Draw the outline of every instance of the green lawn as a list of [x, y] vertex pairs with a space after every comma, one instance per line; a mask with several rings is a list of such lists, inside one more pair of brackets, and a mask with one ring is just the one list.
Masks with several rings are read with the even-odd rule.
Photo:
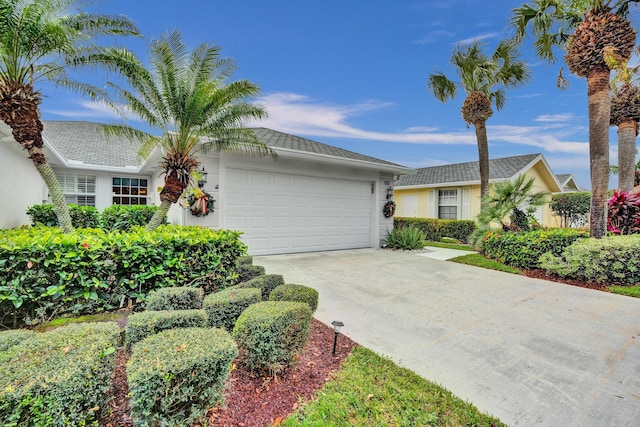
[[424, 243], [424, 246], [436, 247], [443, 248], [454, 249], [459, 250], [474, 251], [474, 250], [471, 246], [462, 244], [457, 244], [438, 242], [428, 241]]
[[612, 293], [624, 295], [633, 297], [640, 298], [640, 286], [612, 286], [607, 289]]
[[476, 253], [472, 254], [466, 255], [450, 259], [449, 261], [455, 262], [463, 264], [475, 266], [483, 268], [506, 272], [521, 275], [522, 273], [519, 269], [503, 264], [497, 261], [485, 258], [483, 255]]
[[286, 426], [481, 426], [506, 426], [497, 419], [482, 413], [471, 404], [463, 401], [445, 389], [386, 359], [363, 347], [357, 347], [347, 359], [332, 381], [328, 382], [318, 393], [316, 399], [304, 405], [282, 423]]

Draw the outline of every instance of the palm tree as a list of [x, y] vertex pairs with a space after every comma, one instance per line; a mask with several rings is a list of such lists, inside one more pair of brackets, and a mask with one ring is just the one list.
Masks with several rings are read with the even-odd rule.
[[513, 87], [524, 84], [529, 79], [529, 74], [524, 62], [517, 60], [517, 53], [514, 42], [508, 41], [501, 42], [490, 57], [483, 53], [480, 45], [477, 41], [469, 45], [457, 46], [454, 50], [450, 60], [458, 76], [458, 81], [452, 81], [444, 73], [440, 72], [430, 75], [428, 81], [428, 87], [439, 101], [445, 102], [456, 97], [459, 87], [467, 94], [462, 106], [462, 116], [466, 123], [474, 126], [478, 145], [481, 194], [483, 198], [487, 196], [489, 191], [489, 159], [486, 121], [493, 115], [492, 104], [500, 111], [504, 106], [506, 101], [504, 88]]
[[0, 5], [0, 119], [11, 128], [14, 139], [27, 151], [32, 162], [49, 189], [60, 226], [66, 233], [73, 230], [69, 211], [60, 185], [43, 152], [42, 127], [39, 108], [42, 96], [35, 84], [42, 80], [53, 81], [56, 85], [85, 93], [92, 97], [104, 95], [102, 89], [71, 79], [67, 73], [70, 69], [95, 65], [102, 65], [113, 70], [111, 64], [103, 62], [103, 54], [111, 50], [92, 43], [92, 37], [106, 35], [137, 35], [138, 31], [129, 19], [75, 11], [76, 0], [1, 0]]
[[157, 136], [123, 125], [105, 126], [107, 134], [126, 136], [142, 143], [141, 155], [148, 154], [154, 147], [161, 147], [164, 152], [162, 167], [165, 176], [164, 185], [160, 193], [161, 204], [147, 226], [147, 230], [153, 230], [159, 226], [172, 204], [176, 203], [190, 183], [198, 165], [197, 155], [212, 149], [252, 153], [276, 157], [271, 148], [259, 141], [252, 130], [242, 127], [245, 120], [262, 118], [266, 116], [264, 108], [245, 101], [259, 93], [258, 86], [246, 80], [227, 82], [235, 68], [232, 62], [219, 56], [220, 48], [212, 44], [202, 44], [190, 52], [185, 48], [180, 31], [174, 31], [152, 42], [150, 49], [150, 68], [146, 68], [136, 57], [124, 51], [110, 59], [118, 63], [130, 87], [125, 88], [113, 83], [108, 83], [127, 104], [131, 111], [161, 134]]
[[532, 5], [526, 4], [514, 10], [511, 22], [516, 31], [515, 39], [521, 42], [530, 26], [537, 53], [542, 58], [552, 62], [555, 58], [554, 48], [559, 47], [566, 50], [565, 61], [571, 72], [587, 79], [588, 93], [590, 166], [592, 193], [590, 215], [590, 235], [599, 239], [606, 234], [606, 207], [609, 173], [609, 137], [608, 132], [611, 110], [609, 87], [610, 70], [605, 57], [613, 52], [623, 62], [629, 61], [635, 43], [636, 33], [625, 17], [633, 0], [533, 0]]
[[611, 102], [611, 108], [610, 125], [618, 127], [618, 165], [615, 170], [618, 175], [618, 189], [622, 192], [632, 191], [635, 185], [636, 171], [637, 166], [635, 162], [636, 150], [636, 139], [638, 132], [638, 123], [640, 119], [640, 88], [634, 84], [633, 77], [637, 71], [637, 67], [630, 67], [625, 63], [620, 63], [614, 58], [610, 61], [610, 67], [617, 69], [617, 75], [612, 81], [613, 96]]

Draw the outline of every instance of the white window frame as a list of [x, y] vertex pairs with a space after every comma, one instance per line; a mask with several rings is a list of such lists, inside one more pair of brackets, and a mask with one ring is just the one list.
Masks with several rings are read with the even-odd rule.
[[[436, 217], [439, 219], [460, 219], [461, 211], [461, 192], [462, 194], [461, 188], [454, 187], [452, 188], [440, 188], [436, 190], [435, 195], [437, 199], [436, 202]], [[440, 209], [442, 207], [455, 207], [455, 218], [441, 218]], [[455, 195], [441, 196], [441, 192], [455, 192]], [[444, 196], [448, 200], [442, 200]]]
[[[111, 205], [122, 205], [126, 206], [137, 205], [150, 205], [150, 200], [149, 189], [151, 182], [151, 178], [147, 176], [119, 175], [112, 175], [109, 183], [110, 187], [111, 201]], [[130, 204], [132, 198], [140, 199], [144, 199], [146, 203], [131, 203]], [[146, 194], [131, 194], [135, 191], [139, 193], [144, 187]], [[138, 180], [138, 185], [133, 185], [132, 180]], [[141, 180], [146, 180], [146, 186], [142, 186]], [[114, 184], [116, 179], [120, 179], [120, 184]], [[122, 203], [123, 199], [127, 199], [129, 203]], [[127, 180], [128, 184], [124, 184], [122, 180]], [[126, 188], [127, 195], [123, 190]], [[117, 188], [119, 192], [114, 191]]]
[[65, 198], [67, 204], [73, 204], [96, 207], [96, 197], [97, 179], [96, 175], [84, 174], [60, 173], [56, 173], [56, 176], [62, 188]]

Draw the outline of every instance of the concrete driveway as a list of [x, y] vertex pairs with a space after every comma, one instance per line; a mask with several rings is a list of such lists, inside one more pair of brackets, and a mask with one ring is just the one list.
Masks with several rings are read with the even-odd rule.
[[394, 251], [364, 249], [356, 250], [254, 257], [254, 263], [265, 266], [268, 273], [282, 274], [286, 282], [311, 286], [320, 292], [320, 302], [315, 316], [328, 325], [333, 319], [345, 322], [343, 332], [355, 341], [444, 386], [457, 395], [512, 426], [640, 426], [640, 300], [541, 280], [527, 278]]

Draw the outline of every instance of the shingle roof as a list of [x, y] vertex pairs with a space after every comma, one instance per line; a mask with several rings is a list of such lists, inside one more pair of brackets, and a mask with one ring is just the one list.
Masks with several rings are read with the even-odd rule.
[[[138, 165], [137, 154], [137, 146], [125, 138], [117, 137], [106, 137], [99, 129], [100, 124], [86, 121], [43, 121], [44, 128], [43, 133], [47, 141], [65, 160], [82, 162], [88, 165], [93, 165], [114, 167], [133, 166]], [[257, 138], [271, 147], [316, 154], [332, 157], [360, 161], [409, 170], [409, 168], [393, 163], [307, 139], [265, 128], [254, 128]]]
[[259, 140], [272, 147], [324, 155], [341, 158], [368, 162], [407, 169], [406, 167], [390, 162], [322, 143], [304, 138], [266, 128], [255, 128], [254, 131]]
[[138, 146], [125, 138], [119, 137], [106, 137], [99, 129], [100, 123], [81, 121], [43, 121], [43, 136], [65, 160], [82, 162], [88, 165], [119, 167], [138, 165], [137, 154]]
[[[430, 185], [480, 181], [479, 165], [478, 161], [430, 167], [418, 169], [416, 174], [401, 176], [396, 184], [396, 188], [404, 186]], [[489, 180], [497, 180], [510, 178], [517, 174], [541, 154], [540, 153], [526, 155], [516, 156], [494, 159], [489, 160], [490, 168]]]
[[572, 174], [556, 174], [556, 177], [560, 184], [562, 185], [566, 184], [566, 180], [567, 182], [572, 176]]

